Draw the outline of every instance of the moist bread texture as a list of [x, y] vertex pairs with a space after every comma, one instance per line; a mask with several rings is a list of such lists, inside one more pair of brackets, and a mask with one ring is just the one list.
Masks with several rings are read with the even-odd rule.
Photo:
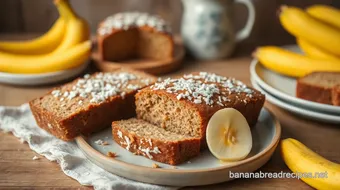
[[60, 87], [54, 89], [45, 95], [29, 102], [31, 110], [39, 127], [44, 129], [55, 136], [63, 140], [71, 140], [81, 134], [87, 135], [109, 126], [113, 120], [126, 119], [134, 116], [135, 112], [134, 95], [138, 90], [155, 82], [156, 78], [142, 72], [127, 70], [118, 70], [117, 72], [88, 74], [83, 77]]
[[332, 94], [332, 99], [333, 105], [340, 106], [340, 85], [337, 85], [333, 87]]
[[171, 132], [183, 135], [187, 135], [195, 138], [199, 138], [201, 142], [201, 148], [206, 148], [206, 128], [209, 120], [215, 112], [223, 108], [231, 107], [236, 109], [244, 115], [251, 127], [256, 124], [260, 111], [265, 101], [265, 96], [258, 91], [233, 78], [223, 77], [211, 73], [201, 72], [185, 75], [180, 78], [170, 79], [170, 78], [143, 89], [136, 94], [136, 108], [137, 118], [144, 120], [164, 129]]
[[339, 105], [339, 99], [340, 93], [338, 89], [339, 89], [340, 81], [340, 73], [338, 72], [314, 72], [312, 73], [307, 75], [299, 79], [298, 78], [296, 89], [296, 96], [303, 99], [320, 103], [332, 105]]
[[114, 121], [112, 124], [112, 129], [113, 139], [121, 146], [134, 154], [141, 155], [153, 160], [173, 165], [177, 165], [194, 157], [198, 155], [200, 151], [200, 139], [192, 137], [188, 135], [183, 135], [176, 133], [171, 132], [142, 120], [131, 118], [131, 119], [119, 121]]
[[97, 31], [98, 51], [102, 60], [111, 61], [120, 61], [136, 57], [156, 59], [172, 59], [174, 51], [174, 42], [169, 28], [165, 21], [157, 16], [146, 14], [148, 13], [130, 12], [123, 13], [120, 13], [110, 16], [101, 22]]

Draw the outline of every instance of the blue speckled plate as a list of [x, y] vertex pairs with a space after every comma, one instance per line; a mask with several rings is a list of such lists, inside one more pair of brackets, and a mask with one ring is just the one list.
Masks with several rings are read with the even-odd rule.
[[[174, 168], [173, 166], [153, 161], [144, 157], [135, 155], [115, 143], [112, 139], [111, 129], [107, 129], [101, 132], [94, 134], [87, 138], [79, 136], [76, 140], [77, 144], [87, 157], [93, 162], [104, 169], [114, 174], [138, 181], [155, 184], [177, 186], [191, 186], [212, 184], [232, 180], [229, 176], [229, 172], [251, 172], [256, 170], [265, 164], [271, 157], [279, 141], [281, 133], [281, 128], [279, 123], [273, 115], [267, 109], [262, 109], [257, 125], [252, 128], [253, 143], [253, 147], [251, 152], [246, 159], [235, 162], [221, 162], [212, 155], [209, 150], [203, 151], [198, 157], [194, 158], [187, 162], [177, 166]], [[114, 159], [106, 156], [109, 151], [116, 153], [119, 156]], [[109, 145], [103, 146], [96, 143], [99, 140], [106, 141]], [[153, 163], [157, 164], [162, 168], [152, 168]]]

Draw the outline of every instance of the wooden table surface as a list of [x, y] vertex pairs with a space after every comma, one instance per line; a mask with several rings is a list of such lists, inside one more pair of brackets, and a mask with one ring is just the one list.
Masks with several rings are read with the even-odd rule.
[[[51, 188], [76, 189], [91, 189], [91, 187], [86, 187], [82, 186], [76, 181], [64, 175], [57, 163], [51, 162], [44, 158], [37, 160], [32, 160], [33, 156], [39, 156], [29, 148], [27, 144], [20, 143], [18, 139], [11, 134], [5, 134], [0, 131], [0, 189], [20, 189], [24, 188], [31, 189], [47, 189]], [[340, 163], [340, 128], [335, 126], [315, 122], [300, 118], [268, 103], [264, 105], [273, 112], [281, 122], [282, 128], [282, 138], [292, 137], [301, 141], [309, 147], [330, 160]], [[249, 66], [251, 59], [250, 57], [239, 57], [227, 60], [219, 61], [202, 62], [194, 61], [185, 61], [183, 67], [170, 75], [175, 75], [197, 71], [203, 71], [214, 72], [222, 75], [235, 77], [250, 85]], [[185, 189], [288, 189], [312, 189], [307, 185], [297, 179], [239, 179], [225, 183], [201, 187], [192, 188], [188, 187]], [[43, 94], [53, 86], [33, 87], [23, 87], [3, 85], [0, 84], [0, 105], [13, 106], [17, 106], [27, 102], [31, 99]], [[280, 156], [279, 149], [277, 149], [272, 159], [265, 165], [260, 170], [264, 172], [288, 172], [289, 170], [285, 165]]]

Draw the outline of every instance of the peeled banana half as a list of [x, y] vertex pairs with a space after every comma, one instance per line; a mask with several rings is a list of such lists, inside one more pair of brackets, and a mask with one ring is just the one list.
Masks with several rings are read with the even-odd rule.
[[206, 135], [207, 142], [209, 149], [213, 155], [217, 158], [222, 161], [235, 161], [243, 159], [250, 153], [252, 146], [252, 136], [251, 131], [246, 119], [240, 112], [233, 108], [226, 108], [218, 111], [213, 115], [209, 121], [207, 128]]

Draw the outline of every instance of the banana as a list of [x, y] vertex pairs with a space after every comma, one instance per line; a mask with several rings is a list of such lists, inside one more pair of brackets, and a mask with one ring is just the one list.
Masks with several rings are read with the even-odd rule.
[[[295, 173], [299, 172], [300, 173], [309, 173], [315, 176], [312, 178], [302, 177], [301, 180], [302, 180], [311, 186], [317, 189], [324, 190], [340, 190], [340, 164], [337, 164], [330, 161], [317, 154], [304, 145], [300, 142], [294, 139], [289, 138], [281, 141], [281, 151], [282, 157], [287, 166]], [[321, 176], [317, 177], [316, 171], [320, 174], [327, 172], [326, 176]]]
[[57, 48], [62, 40], [63, 40], [65, 27], [65, 21], [63, 18], [59, 18], [54, 24], [48, 32], [41, 36], [35, 39], [24, 41], [20, 41], [14, 42], [6, 41], [0, 42], [0, 50], [3, 51], [10, 53], [17, 54], [35, 55], [51, 53], [53, 51]]
[[318, 20], [308, 14], [301, 9], [294, 7], [282, 6], [280, 14], [280, 21], [284, 28], [293, 35], [297, 37], [297, 38], [301, 38], [306, 40], [315, 45], [327, 51], [336, 55], [340, 56], [340, 30]]
[[34, 56], [30, 57], [26, 56], [8, 57], [0, 56], [0, 72], [19, 73], [44, 73], [64, 70], [73, 68], [78, 66], [82, 64], [89, 58], [91, 47], [91, 41], [85, 41], [71, 48], [64, 52], [47, 56]]
[[297, 39], [297, 43], [301, 49], [302, 49], [305, 54], [311, 57], [316, 58], [324, 59], [328, 60], [332, 60], [340, 62], [340, 57], [338, 57], [332, 54], [327, 52], [320, 48], [302, 39]]
[[206, 134], [206, 138], [208, 146], [212, 154], [217, 158], [223, 161], [235, 161], [240, 160], [246, 157], [250, 153], [252, 146], [252, 137], [251, 133], [250, 128], [245, 118], [240, 112], [233, 108], [226, 108], [218, 111], [213, 115], [209, 121], [207, 128]]
[[340, 72], [340, 61], [330, 60], [326, 60], [313, 58], [295, 53], [277, 47], [271, 46], [264, 46], [257, 49], [252, 55], [259, 60], [261, 64], [270, 69], [281, 74], [287, 75], [293, 77], [301, 77], [312, 72], [317, 71], [327, 71]]
[[90, 40], [89, 39], [90, 34], [89, 30], [89, 27], [86, 21], [81, 18], [77, 16], [71, 7], [68, 0], [55, 0], [54, 2], [63, 18], [65, 18], [65, 19], [67, 23], [66, 25], [66, 29], [64, 38], [59, 46], [52, 52], [56, 54], [57, 54], [66, 50], [71, 47], [84, 41]]
[[340, 15], [340, 10], [330, 6], [324, 5], [314, 5], [312, 6], [307, 8], [306, 11], [309, 14], [315, 18], [319, 19], [319, 20], [324, 22], [340, 29], [340, 19], [339, 21]]

